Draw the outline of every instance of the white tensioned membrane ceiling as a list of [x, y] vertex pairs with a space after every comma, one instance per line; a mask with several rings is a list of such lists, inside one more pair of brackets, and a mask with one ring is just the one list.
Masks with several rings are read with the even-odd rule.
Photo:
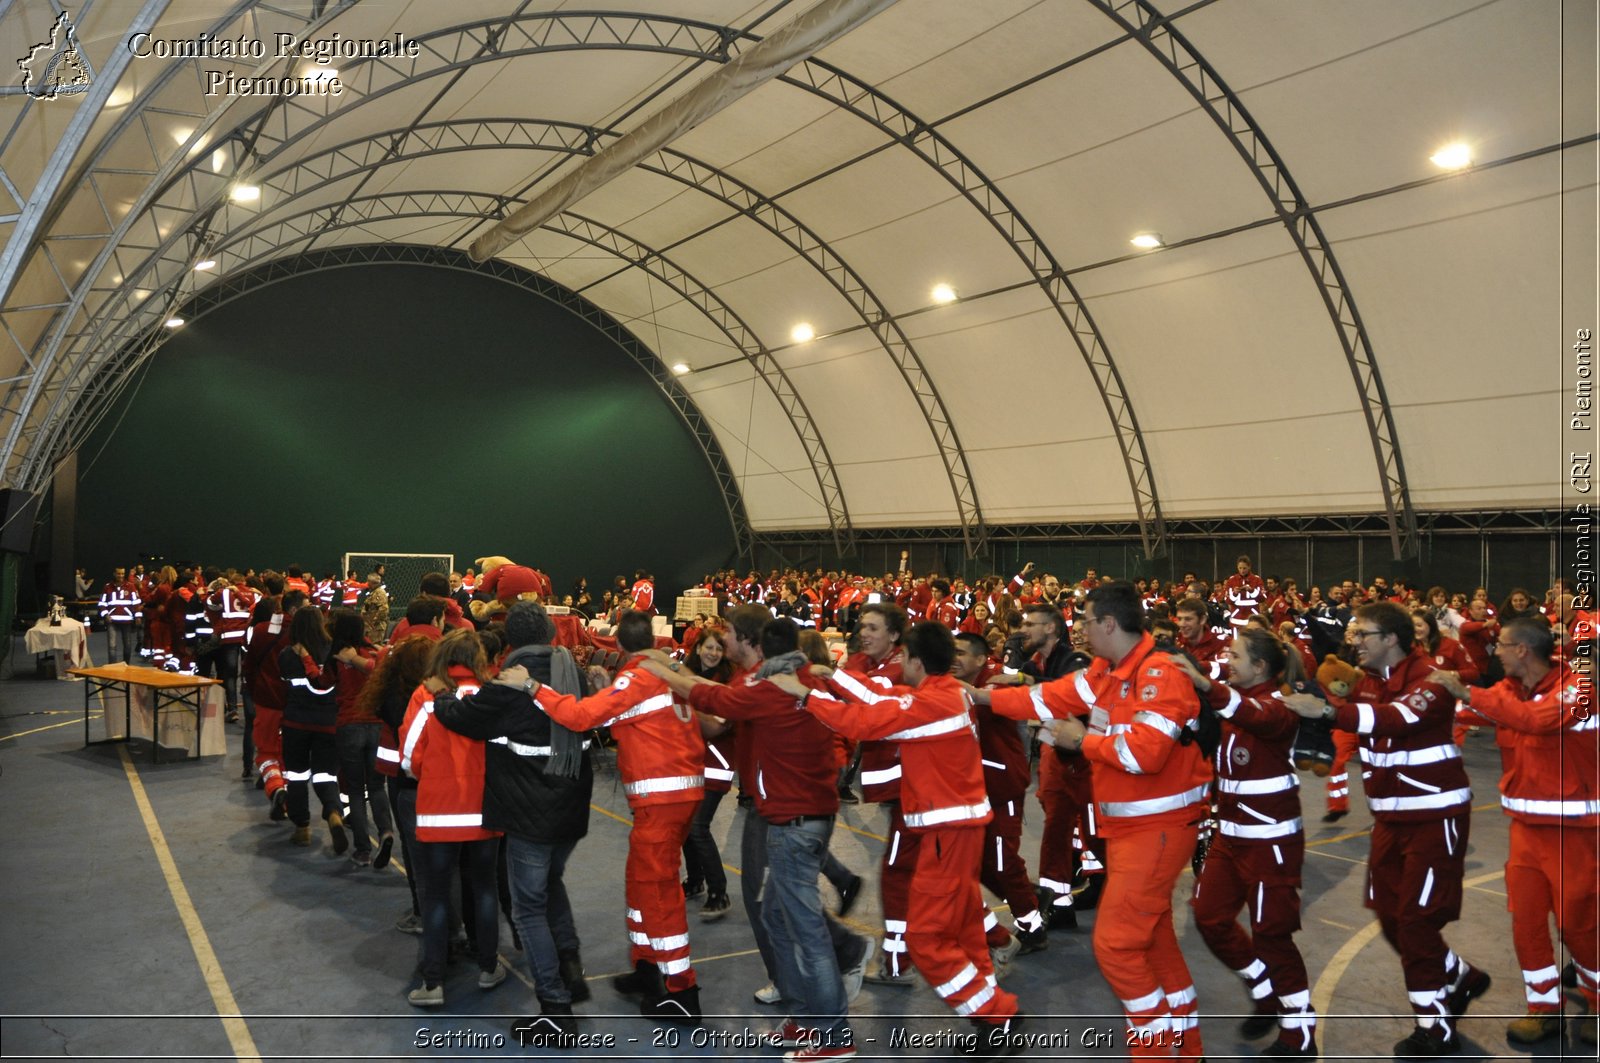
[[[1551, 506], [1561, 495], [1548, 437], [1563, 412], [1560, 309], [1567, 266], [1593, 256], [1595, 6], [1546, 0], [1201, 0], [902, 0], [786, 75], [757, 89], [496, 256], [579, 293], [620, 321], [659, 359], [692, 367], [679, 381], [727, 457], [755, 532], [829, 528], [825, 483], [836, 483], [855, 528], [1125, 520], [1384, 512], [1390, 505], [1347, 341], [1377, 367], [1376, 417], [1418, 511]], [[569, 4], [374, 0], [348, 4], [94, 1], [72, 12], [82, 53], [99, 79], [88, 94], [45, 102], [5, 95], [6, 333], [0, 340], [6, 485], [39, 489], [153, 349], [154, 324], [197, 294], [268, 262], [349, 245], [412, 244], [463, 251], [498, 219], [718, 69], [716, 27], [737, 55], [811, 5], [725, 0], [647, 0], [596, 16]], [[400, 32], [427, 45], [416, 62], [338, 62], [346, 95], [264, 111], [263, 99], [202, 97], [198, 69], [299, 74], [304, 62], [116, 60], [139, 25], [161, 39], [294, 33], [362, 39]], [[1331, 296], [1365, 332], [1340, 328], [1276, 201], [1215, 117], [1191, 93], [1198, 55], [1223, 114], [1231, 91], [1313, 212], [1338, 271]], [[59, 8], [31, 0], [6, 7], [0, 23], [12, 55], [44, 37]], [[1457, 139], [1471, 146], [1474, 168], [1448, 176], [1428, 156]], [[231, 204], [227, 189], [244, 180], [263, 186], [258, 203]], [[1149, 230], [1174, 247], [1141, 253], [1128, 241]], [[942, 282], [961, 298], [936, 306], [930, 289]], [[1150, 48], [1127, 30], [1155, 21]], [[203, 256], [220, 261], [209, 273], [182, 268]], [[802, 321], [818, 338], [790, 339]]]

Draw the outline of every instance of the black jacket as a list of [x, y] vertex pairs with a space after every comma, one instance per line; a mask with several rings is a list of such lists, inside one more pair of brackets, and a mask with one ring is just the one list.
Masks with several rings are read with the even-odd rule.
[[[545, 774], [552, 738], [550, 720], [524, 691], [491, 682], [463, 700], [446, 691], [434, 697], [434, 717], [447, 728], [465, 736], [486, 741], [486, 770], [483, 800], [483, 826], [532, 841], [550, 843], [578, 840], [586, 834], [594, 777], [588, 756], [584, 756], [576, 778]], [[541, 684], [550, 681], [550, 653], [545, 652], [518, 659]]]

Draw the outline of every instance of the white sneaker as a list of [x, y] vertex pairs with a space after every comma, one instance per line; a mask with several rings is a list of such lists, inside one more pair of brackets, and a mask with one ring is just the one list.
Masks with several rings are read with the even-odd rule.
[[502, 983], [508, 975], [509, 971], [504, 961], [497, 959], [495, 969], [488, 972], [480, 972], [478, 980], [478, 986], [480, 990], [487, 990], [492, 989]]
[[431, 986], [424, 985], [412, 990], [408, 994], [408, 1002], [414, 1007], [442, 1007], [444, 1003], [444, 992], [442, 984]]
[[1022, 942], [1018, 936], [1013, 933], [1004, 946], [990, 948], [992, 962], [997, 973], [1011, 962], [1021, 950]]
[[757, 1002], [766, 1005], [775, 1005], [781, 1003], [783, 999], [780, 992], [773, 983], [769, 983], [754, 992], [754, 998]]

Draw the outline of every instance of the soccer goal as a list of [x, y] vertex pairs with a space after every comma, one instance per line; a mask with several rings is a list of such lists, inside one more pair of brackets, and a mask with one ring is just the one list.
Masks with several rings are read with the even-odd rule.
[[454, 568], [454, 559], [452, 554], [397, 553], [389, 552], [350, 552], [343, 555], [342, 572], [356, 570], [358, 579], [364, 579], [380, 565], [384, 565], [384, 584], [389, 597], [391, 620], [404, 616], [408, 603], [419, 593], [421, 577], [430, 572], [442, 572], [448, 575]]

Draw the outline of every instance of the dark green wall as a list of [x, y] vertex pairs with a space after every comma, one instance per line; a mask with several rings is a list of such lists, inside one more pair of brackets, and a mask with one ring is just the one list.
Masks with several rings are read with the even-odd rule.
[[646, 567], [670, 590], [729, 559], [734, 545], [719, 490], [691, 433], [649, 377], [605, 335], [559, 305], [487, 276], [414, 265], [367, 265], [304, 275], [259, 289], [187, 325], [161, 348], [115, 432], [120, 408], [81, 451], [77, 562], [98, 579], [139, 554], [260, 568], [298, 562], [324, 571], [347, 550], [455, 553], [459, 568], [478, 556], [500, 554], [545, 568], [563, 591], [578, 574], [603, 587], [613, 575]]

